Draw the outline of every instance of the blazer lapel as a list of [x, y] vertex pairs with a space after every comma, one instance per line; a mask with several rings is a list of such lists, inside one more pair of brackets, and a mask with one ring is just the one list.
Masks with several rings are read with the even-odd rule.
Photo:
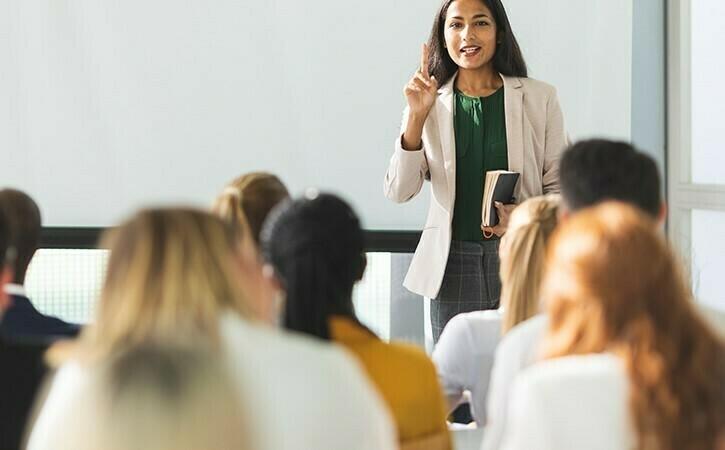
[[[502, 76], [504, 84], [504, 94], [507, 147], [509, 170], [520, 173], [520, 181], [524, 176], [524, 155], [523, 122], [523, 101], [522, 84], [519, 78]], [[520, 190], [521, 182], [519, 181], [517, 188], [517, 192]]]
[[444, 166], [449, 195], [449, 199], [452, 207], [455, 196], [455, 179], [456, 163], [455, 146], [453, 93], [453, 88], [456, 76], [454, 74], [448, 82], [439, 89], [439, 95], [436, 102], [436, 112], [441, 142]]

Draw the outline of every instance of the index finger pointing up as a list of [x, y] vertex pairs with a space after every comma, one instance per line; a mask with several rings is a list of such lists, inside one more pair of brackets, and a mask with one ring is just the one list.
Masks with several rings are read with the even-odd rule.
[[424, 43], [422, 47], [421, 66], [420, 64], [421, 70], [421, 72], [426, 79], [430, 78], [429, 77], [428, 64], [429, 54], [429, 50], [427, 44]]

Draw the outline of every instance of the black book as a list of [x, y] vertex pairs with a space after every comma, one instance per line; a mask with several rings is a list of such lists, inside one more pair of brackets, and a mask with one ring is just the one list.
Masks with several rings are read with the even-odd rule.
[[492, 227], [498, 224], [499, 220], [495, 206], [495, 202], [499, 202], [503, 204], [509, 204], [514, 202], [514, 190], [520, 175], [519, 173], [501, 170], [491, 171], [486, 172], [482, 205], [482, 226], [488, 227]]

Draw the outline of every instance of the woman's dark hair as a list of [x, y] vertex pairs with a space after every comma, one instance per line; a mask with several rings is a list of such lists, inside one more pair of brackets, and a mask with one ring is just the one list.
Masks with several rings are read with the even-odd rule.
[[41, 234], [41, 213], [35, 201], [27, 194], [21, 191], [13, 189], [2, 189], [0, 193], [0, 206], [5, 212], [10, 228], [10, 243], [15, 248], [16, 256], [14, 263], [14, 282], [20, 284], [24, 283], [28, 267], [39, 245]]
[[[491, 12], [497, 27], [497, 45], [493, 60], [494, 70], [505, 76], [527, 77], [527, 67], [520, 48], [512, 29], [504, 7], [501, 0], [480, 0]], [[444, 0], [434, 21], [428, 45], [429, 51], [429, 73], [434, 76], [440, 85], [447, 83], [459, 68], [445, 49], [445, 33], [444, 29], [447, 13], [450, 6], [455, 0]]]
[[364, 235], [358, 218], [350, 206], [343, 200], [331, 194], [320, 194], [313, 197], [284, 202], [276, 207], [269, 215], [261, 234], [262, 250], [265, 258], [273, 267], [287, 294], [284, 322], [286, 328], [330, 340], [329, 329], [329, 319], [333, 314], [355, 319], [352, 295], [354, 283], [360, 278], [365, 267], [364, 246]]

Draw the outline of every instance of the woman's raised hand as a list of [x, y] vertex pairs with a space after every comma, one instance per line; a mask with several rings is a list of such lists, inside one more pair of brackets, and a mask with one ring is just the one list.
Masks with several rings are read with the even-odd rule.
[[409, 108], [409, 114], [406, 129], [402, 137], [402, 147], [406, 150], [417, 150], [421, 148], [423, 127], [428, 115], [436, 100], [438, 85], [437, 80], [429, 74], [428, 66], [429, 50], [427, 45], [423, 44], [420, 68], [406, 85], [404, 91]]
[[420, 68], [405, 86], [404, 91], [410, 111], [411, 116], [420, 119], [425, 120], [437, 97], [438, 84], [435, 77], [430, 76], [428, 68], [429, 49], [427, 45], [423, 43]]

